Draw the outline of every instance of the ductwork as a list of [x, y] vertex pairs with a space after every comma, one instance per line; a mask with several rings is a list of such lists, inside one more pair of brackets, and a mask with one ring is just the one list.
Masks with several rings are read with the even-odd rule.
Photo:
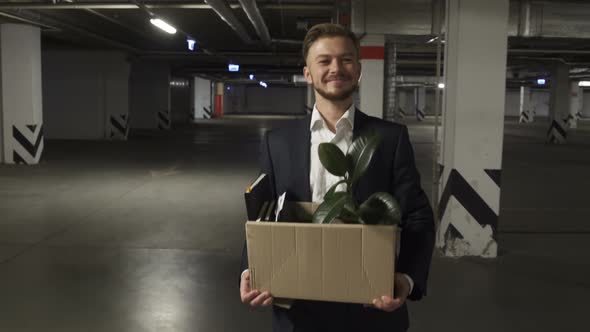
[[271, 38], [267, 27], [258, 8], [255, 0], [239, 0], [240, 3], [244, 11], [253, 25], [259, 37], [265, 45], [269, 46], [271, 42]]
[[224, 21], [236, 32], [245, 43], [250, 44], [255, 43], [248, 34], [245, 29], [245, 28], [237, 18], [225, 0], [204, 0], [220, 17]]

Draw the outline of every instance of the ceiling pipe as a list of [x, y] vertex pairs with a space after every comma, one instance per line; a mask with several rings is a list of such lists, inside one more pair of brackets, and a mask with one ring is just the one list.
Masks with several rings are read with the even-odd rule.
[[236, 32], [245, 43], [249, 44], [253, 44], [254, 42], [250, 36], [249, 36], [244, 27], [234, 14], [231, 8], [230, 8], [225, 0], [205, 0], [218, 15], [224, 21]]
[[0, 15], [1, 17], [5, 17], [19, 22], [25, 23], [42, 28], [54, 31], [60, 31], [60, 29], [56, 27], [49, 25], [33, 20], [21, 17], [20, 16], [9, 13], [8, 12], [0, 11]]
[[0, 15], [8, 17], [38, 26], [48, 27], [55, 31], [66, 30], [101, 41], [116, 48], [123, 49], [132, 53], [139, 53], [140, 50], [131, 46], [111, 39], [98, 34], [73, 25], [51, 18], [45, 15], [43, 17], [42, 15], [25, 10], [20, 10], [16, 12], [11, 11], [7, 13], [7, 11], [0, 12]]
[[[119, 2], [95, 2], [73, 3], [58, 3], [54, 4], [34, 2], [24, 2], [0, 3], [0, 9], [26, 9], [45, 10], [84, 9], [137, 9], [136, 5], [128, 3], [130, 1], [123, 1]], [[280, 5], [276, 4], [268, 3], [266, 4], [260, 4], [259, 8], [263, 10], [280, 10], [281, 8], [285, 10], [313, 10], [332, 11], [333, 5], [319, 4], [284, 3]], [[159, 3], [154, 3], [146, 4], [146, 7], [152, 9], [156, 8], [175, 9], [210, 9], [213, 7], [208, 4], [198, 3], [174, 2], [163, 2]], [[233, 9], [238, 9], [242, 6], [238, 4], [230, 4], [229, 7]]]
[[268, 47], [271, 43], [271, 38], [268, 29], [260, 12], [258, 8], [255, 0], [239, 0], [240, 3], [244, 11], [253, 25], [259, 37], [263, 43]]

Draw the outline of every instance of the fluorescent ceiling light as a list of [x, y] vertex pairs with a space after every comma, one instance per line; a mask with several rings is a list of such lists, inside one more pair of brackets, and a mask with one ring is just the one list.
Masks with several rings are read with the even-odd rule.
[[250, 80], [254, 80], [254, 75], [252, 74], [250, 74], [249, 77]]
[[546, 80], [542, 78], [538, 78], [540, 79], [537, 79], [537, 84], [540, 85], [544, 85], [546, 84]]
[[439, 83], [438, 86], [439, 89], [441, 89], [445, 88], [445, 84], [443, 83]]
[[170, 34], [174, 34], [176, 33], [176, 29], [172, 26], [166, 22], [158, 18], [152, 19], [150, 19], [150, 22], [157, 27], [161, 29]]
[[262, 81], [260, 81], [259, 84], [265, 88], [267, 88], [267, 83], [266, 83]]
[[590, 81], [580, 81], [578, 85], [578, 86], [583, 87], [590, 87]]

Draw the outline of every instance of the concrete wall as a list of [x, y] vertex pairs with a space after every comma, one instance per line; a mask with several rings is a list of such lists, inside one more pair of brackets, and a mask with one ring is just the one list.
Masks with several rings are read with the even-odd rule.
[[[268, 88], [264, 88], [257, 85], [236, 85], [226, 84], [226, 90], [224, 92], [224, 114], [301, 114], [305, 112], [305, 108], [307, 88], [306, 86], [277, 86], [273, 87], [271, 82]], [[231, 89], [227, 89], [228, 85]]]
[[191, 96], [192, 85], [189, 84], [185, 86], [171, 86], [170, 91], [171, 115], [173, 123], [188, 123], [192, 107], [192, 94]]
[[43, 97], [45, 132], [47, 138], [60, 139], [102, 139], [108, 136], [108, 119], [111, 114], [128, 114], [128, 89], [129, 67], [125, 54], [117, 52], [77, 51], [44, 51], [42, 55]]
[[165, 62], [155, 61], [138, 61], [133, 62], [131, 66], [130, 83], [130, 124], [131, 128], [153, 129], [158, 127], [158, 112], [170, 112], [170, 71], [169, 64]]
[[[535, 116], [539, 116], [546, 117], [549, 115], [549, 98], [550, 94], [548, 90], [532, 90], [531, 107], [535, 112]], [[520, 98], [520, 91], [518, 90], [511, 89], [506, 91], [505, 106], [505, 116], [519, 116]]]

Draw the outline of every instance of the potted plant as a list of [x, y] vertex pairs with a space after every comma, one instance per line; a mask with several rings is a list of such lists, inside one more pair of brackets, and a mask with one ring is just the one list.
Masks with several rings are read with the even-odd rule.
[[[385, 192], [377, 192], [373, 194], [364, 202], [357, 204], [353, 196], [353, 189], [358, 181], [366, 171], [375, 152], [381, 140], [380, 134], [374, 133], [367, 135], [363, 135], [354, 140], [348, 149], [346, 156], [334, 143], [321, 143], [318, 148], [319, 159], [329, 173], [343, 178], [331, 187], [325, 195], [324, 200], [317, 209], [312, 218], [312, 222], [320, 224], [330, 223], [337, 218], [345, 223], [355, 223], [373, 225], [379, 224], [386, 225], [398, 225], [401, 221], [401, 214], [399, 204], [393, 196]], [[346, 183], [346, 191], [336, 191], [337, 186]]]

